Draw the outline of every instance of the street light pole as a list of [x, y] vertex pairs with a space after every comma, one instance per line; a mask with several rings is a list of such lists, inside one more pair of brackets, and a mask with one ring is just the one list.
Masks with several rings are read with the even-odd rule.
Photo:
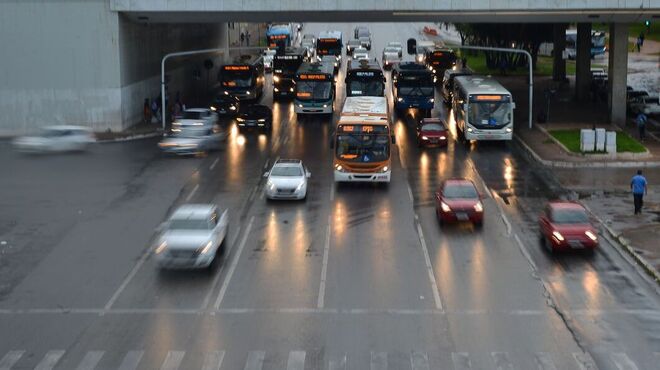
[[494, 51], [515, 53], [524, 54], [526, 55], [528, 60], [529, 74], [529, 95], [528, 124], [530, 129], [532, 128], [532, 124], [533, 96], [533, 74], [532, 57], [530, 53], [525, 50], [520, 49], [504, 48], [483, 47], [477, 46], [455, 46], [455, 48], [461, 49], [465, 49], [487, 51]]

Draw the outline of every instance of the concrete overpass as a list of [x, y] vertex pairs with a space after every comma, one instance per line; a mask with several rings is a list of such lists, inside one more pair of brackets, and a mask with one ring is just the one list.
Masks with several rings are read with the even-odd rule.
[[[591, 22], [611, 23], [610, 67], [612, 120], [625, 119], [625, 97], [627, 46], [627, 23], [656, 18], [660, 23], [660, 0], [341, 0], [57, 0], [1, 0], [0, 5], [0, 43], [3, 53], [0, 77], [0, 135], [11, 135], [32, 131], [41, 126], [55, 124], [83, 124], [98, 130], [120, 130], [140, 120], [143, 99], [158, 96], [160, 57], [173, 51], [222, 47], [227, 43], [227, 22], [292, 21], [370, 21], [523, 22], [580, 23], [583, 50], [588, 46], [588, 27]], [[202, 61], [189, 60], [168, 63], [171, 91], [191, 91], [201, 88], [192, 77]], [[588, 73], [588, 61], [578, 55], [581, 74]], [[577, 82], [583, 93], [588, 81], [583, 78]]]

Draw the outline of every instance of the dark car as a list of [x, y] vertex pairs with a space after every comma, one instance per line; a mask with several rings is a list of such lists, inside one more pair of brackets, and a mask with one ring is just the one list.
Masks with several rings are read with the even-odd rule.
[[458, 179], [450, 179], [443, 181], [442, 185], [435, 195], [436, 201], [436, 213], [438, 221], [441, 225], [447, 223], [451, 223], [464, 221], [473, 223], [477, 227], [481, 227], [483, 223], [483, 215], [484, 209], [481, 201], [481, 197], [472, 181], [467, 179], [460, 178]]
[[544, 246], [551, 252], [563, 250], [585, 250], [591, 253], [598, 245], [598, 240], [597, 231], [590, 221], [586, 209], [580, 204], [576, 202], [566, 201], [554, 201], [548, 203], [539, 218], [539, 228], [541, 241]]
[[220, 115], [236, 115], [240, 108], [240, 100], [236, 97], [232, 95], [218, 94], [213, 100], [211, 105], [211, 109], [215, 111]]
[[236, 119], [239, 129], [249, 129], [253, 128], [257, 129], [268, 130], [272, 129], [272, 112], [270, 108], [264, 105], [255, 104], [253, 105], [248, 105], [242, 104]]
[[448, 130], [443, 120], [439, 118], [423, 118], [417, 127], [416, 131], [418, 144], [420, 147], [443, 146], [447, 146], [448, 138]]

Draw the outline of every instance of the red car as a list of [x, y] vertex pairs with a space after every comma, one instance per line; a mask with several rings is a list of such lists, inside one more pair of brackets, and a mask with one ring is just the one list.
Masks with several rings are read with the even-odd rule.
[[481, 197], [474, 184], [471, 180], [465, 179], [448, 179], [443, 182], [440, 189], [436, 193], [436, 214], [440, 224], [464, 221], [468, 221], [472, 223], [477, 227], [483, 226], [483, 204], [481, 201]]
[[543, 244], [550, 252], [562, 250], [584, 250], [593, 251], [598, 245], [598, 239], [597, 232], [589, 219], [587, 212], [583, 206], [576, 202], [564, 201], [553, 201], [546, 206], [539, 218], [540, 237]]
[[439, 118], [423, 118], [417, 127], [417, 139], [419, 147], [440, 146], [446, 146], [447, 144], [449, 134], [446, 126], [443, 120]]

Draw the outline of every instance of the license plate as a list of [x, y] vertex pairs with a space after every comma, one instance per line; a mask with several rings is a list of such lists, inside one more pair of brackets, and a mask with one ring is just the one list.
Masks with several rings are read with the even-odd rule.
[[220, 109], [219, 112], [222, 113], [226, 113], [226, 110], [224, 109]]
[[583, 244], [579, 241], [577, 240], [569, 240], [568, 243], [570, 247], [576, 249], [580, 249], [584, 248]]
[[432, 139], [431, 138], [430, 143], [438, 143], [439, 142], [438, 139]]
[[465, 221], [469, 219], [467, 213], [457, 213], [456, 216], [457, 220], [461, 221]]

